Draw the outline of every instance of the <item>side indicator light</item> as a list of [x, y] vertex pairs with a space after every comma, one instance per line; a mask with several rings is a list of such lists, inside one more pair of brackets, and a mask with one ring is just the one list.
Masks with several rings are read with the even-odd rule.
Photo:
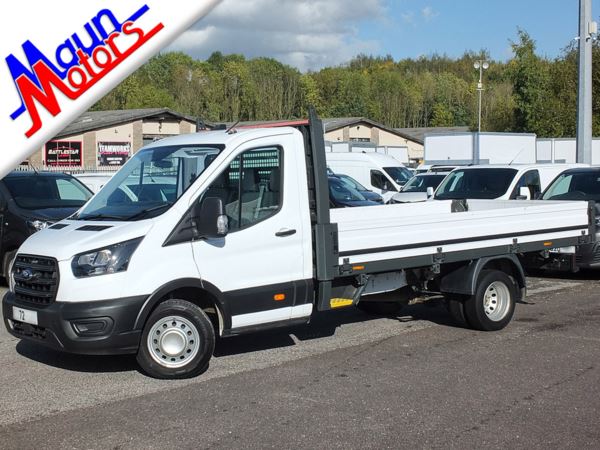
[[353, 304], [353, 300], [352, 299], [338, 298], [334, 298], [330, 300], [330, 306], [332, 309], [349, 306]]
[[549, 247], [553, 245], [553, 242], [544, 242], [544, 246], [547, 247]]
[[363, 265], [356, 265], [358, 266], [354, 266], [351, 268], [355, 271], [361, 271], [365, 269], [365, 266]]
[[273, 298], [276, 301], [281, 301], [285, 300], [286, 297], [285, 294], [275, 294]]

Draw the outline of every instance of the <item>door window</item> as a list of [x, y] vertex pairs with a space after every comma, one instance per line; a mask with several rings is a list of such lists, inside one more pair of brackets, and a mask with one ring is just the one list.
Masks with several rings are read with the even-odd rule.
[[541, 184], [538, 170], [532, 170], [525, 173], [520, 179], [515, 187], [512, 194], [510, 198], [515, 200], [520, 194], [520, 187], [527, 187], [530, 192], [530, 198], [533, 199], [541, 193]]
[[371, 185], [375, 188], [383, 190], [389, 190], [389, 182], [383, 173], [377, 170], [371, 170], [370, 174], [371, 176]]
[[204, 193], [203, 198], [215, 197], [222, 199], [229, 221], [229, 231], [232, 232], [249, 227], [274, 215], [279, 211], [282, 203], [282, 150], [278, 148], [265, 148], [246, 151], [237, 157], [224, 172], [218, 176]]

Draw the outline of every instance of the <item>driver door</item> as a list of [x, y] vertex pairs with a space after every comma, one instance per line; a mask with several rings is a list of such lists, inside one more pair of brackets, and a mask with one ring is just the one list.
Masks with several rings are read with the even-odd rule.
[[304, 232], [306, 225], [302, 223], [301, 209], [299, 203], [296, 155], [279, 146], [253, 147], [241, 152], [214, 178], [199, 200], [211, 197], [221, 198], [229, 221], [229, 234], [223, 238], [198, 240], [192, 243], [195, 260], [202, 280], [213, 285], [221, 292], [232, 319], [232, 328], [242, 328], [274, 322], [282, 322], [310, 315], [312, 307], [308, 286], [310, 282], [306, 273]]

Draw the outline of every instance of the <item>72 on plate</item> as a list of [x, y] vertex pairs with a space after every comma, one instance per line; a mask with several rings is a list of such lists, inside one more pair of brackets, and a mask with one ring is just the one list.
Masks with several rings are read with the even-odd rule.
[[33, 325], [38, 325], [38, 321], [37, 312], [13, 306], [13, 318], [14, 320], [26, 323]]

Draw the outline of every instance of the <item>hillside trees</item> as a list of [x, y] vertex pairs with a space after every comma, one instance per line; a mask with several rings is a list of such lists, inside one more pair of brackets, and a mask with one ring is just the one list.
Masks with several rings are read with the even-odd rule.
[[[476, 87], [479, 74], [473, 67], [474, 60], [491, 58], [484, 52], [467, 52], [457, 58], [439, 55], [396, 61], [390, 56], [380, 57], [360, 55], [344, 65], [305, 73], [271, 58], [248, 59], [241, 55], [225, 55], [216, 51], [205, 61], [196, 60], [180, 52], [169, 52], [154, 57], [95, 105], [96, 110], [160, 107], [168, 107], [210, 122], [229, 122], [239, 120], [270, 120], [306, 117], [309, 105], [315, 106], [321, 117], [367, 117], [391, 127], [468, 126], [475, 130], [477, 123], [478, 97]], [[573, 46], [566, 48], [561, 56], [552, 60], [537, 55], [535, 42], [525, 31], [519, 30], [512, 46], [514, 56], [508, 61], [491, 61], [490, 69], [485, 71], [482, 110], [482, 130], [487, 131], [509, 131], [532, 132], [544, 137], [574, 136], [576, 129], [577, 91], [577, 49]], [[600, 134], [600, 70], [593, 70], [594, 107], [594, 134]], [[600, 44], [594, 43], [594, 68], [600, 63]]]

